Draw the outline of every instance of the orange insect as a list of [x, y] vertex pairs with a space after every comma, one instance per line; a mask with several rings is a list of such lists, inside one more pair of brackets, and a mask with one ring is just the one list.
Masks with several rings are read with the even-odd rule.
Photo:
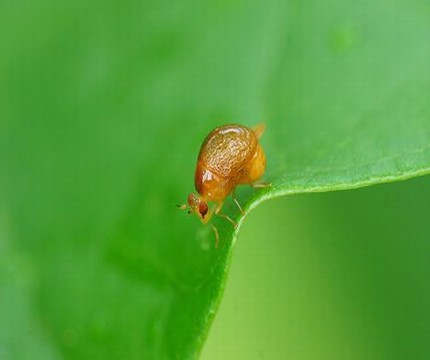
[[[194, 212], [205, 225], [214, 214], [227, 219], [236, 227], [236, 223], [228, 216], [220, 213], [226, 197], [231, 194], [240, 211], [244, 213], [235, 195], [235, 188], [241, 184], [248, 184], [254, 187], [267, 187], [271, 184], [255, 184], [255, 182], [263, 176], [266, 166], [266, 157], [259, 140], [265, 129], [265, 124], [260, 124], [251, 129], [245, 126], [233, 124], [219, 127], [210, 132], [202, 144], [198, 158], [195, 176], [195, 186], [198, 194], [191, 193], [188, 197], [188, 205], [178, 206], [182, 209], [189, 209], [189, 213]], [[218, 246], [219, 235], [216, 227], [212, 224], [216, 237], [216, 246]], [[208, 202], [214, 202], [217, 204], [209, 209]]]

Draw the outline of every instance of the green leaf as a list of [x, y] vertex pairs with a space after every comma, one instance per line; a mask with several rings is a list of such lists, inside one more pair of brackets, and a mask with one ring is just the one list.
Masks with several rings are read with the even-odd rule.
[[266, 179], [274, 185], [262, 191], [239, 190], [239, 199], [248, 212], [264, 200], [287, 194], [336, 190], [399, 180], [428, 173], [430, 168], [430, 20], [429, 8], [425, 1], [373, 1], [287, 2], [271, 0], [259, 3], [239, 1], [173, 2], [147, 2], [129, 1], [110, 3], [77, 1], [66, 5], [48, 1], [0, 4], [0, 79], [0, 249], [0, 278], [1, 310], [9, 320], [0, 326], [0, 356], [12, 358], [92, 358], [190, 358], [199, 354], [219, 304], [231, 262], [233, 246], [243, 220], [230, 202], [225, 211], [240, 221], [236, 233], [224, 219], [214, 219], [221, 235], [220, 248], [215, 250], [213, 232], [176, 208], [193, 189], [193, 175], [197, 153], [204, 136], [216, 125], [232, 122], [253, 125], [264, 119], [268, 129], [262, 140], [269, 161]]

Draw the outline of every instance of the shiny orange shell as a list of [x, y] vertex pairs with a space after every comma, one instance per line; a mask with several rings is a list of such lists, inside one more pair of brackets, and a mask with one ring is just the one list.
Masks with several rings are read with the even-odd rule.
[[[208, 201], [220, 201], [230, 194], [233, 189], [239, 184], [250, 183], [254, 182], [264, 174], [266, 162], [264, 151], [259, 143], [256, 131], [250, 128], [240, 125], [225, 125], [215, 129], [207, 136], [202, 145], [199, 153], [195, 175], [195, 183], [196, 189], [203, 198]], [[261, 128], [259, 132], [263, 131]]]

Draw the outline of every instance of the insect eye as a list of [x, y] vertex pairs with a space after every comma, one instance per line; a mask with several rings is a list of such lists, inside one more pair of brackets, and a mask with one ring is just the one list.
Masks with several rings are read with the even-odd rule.
[[208, 206], [207, 203], [202, 201], [202, 202], [199, 203], [199, 212], [202, 217], [203, 217], [207, 214], [208, 210]]

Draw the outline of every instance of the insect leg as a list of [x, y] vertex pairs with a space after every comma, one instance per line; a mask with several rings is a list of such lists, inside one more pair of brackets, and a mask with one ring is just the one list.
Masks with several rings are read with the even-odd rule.
[[253, 183], [249, 184], [251, 187], [256, 188], [267, 188], [272, 186], [272, 184], [270, 183]]
[[222, 208], [223, 204], [223, 203], [221, 200], [217, 205], [215, 211], [215, 215], [216, 215], [229, 221], [233, 226], [235, 228], [237, 227], [237, 223], [227, 215], [225, 214], [221, 214], [220, 212]]
[[211, 226], [215, 234], [215, 248], [218, 248], [219, 242], [219, 233], [217, 228], [212, 224], [211, 225]]
[[237, 199], [236, 196], [235, 190], [233, 190], [231, 194], [233, 199], [233, 200], [239, 209], [243, 216], [245, 213]]

